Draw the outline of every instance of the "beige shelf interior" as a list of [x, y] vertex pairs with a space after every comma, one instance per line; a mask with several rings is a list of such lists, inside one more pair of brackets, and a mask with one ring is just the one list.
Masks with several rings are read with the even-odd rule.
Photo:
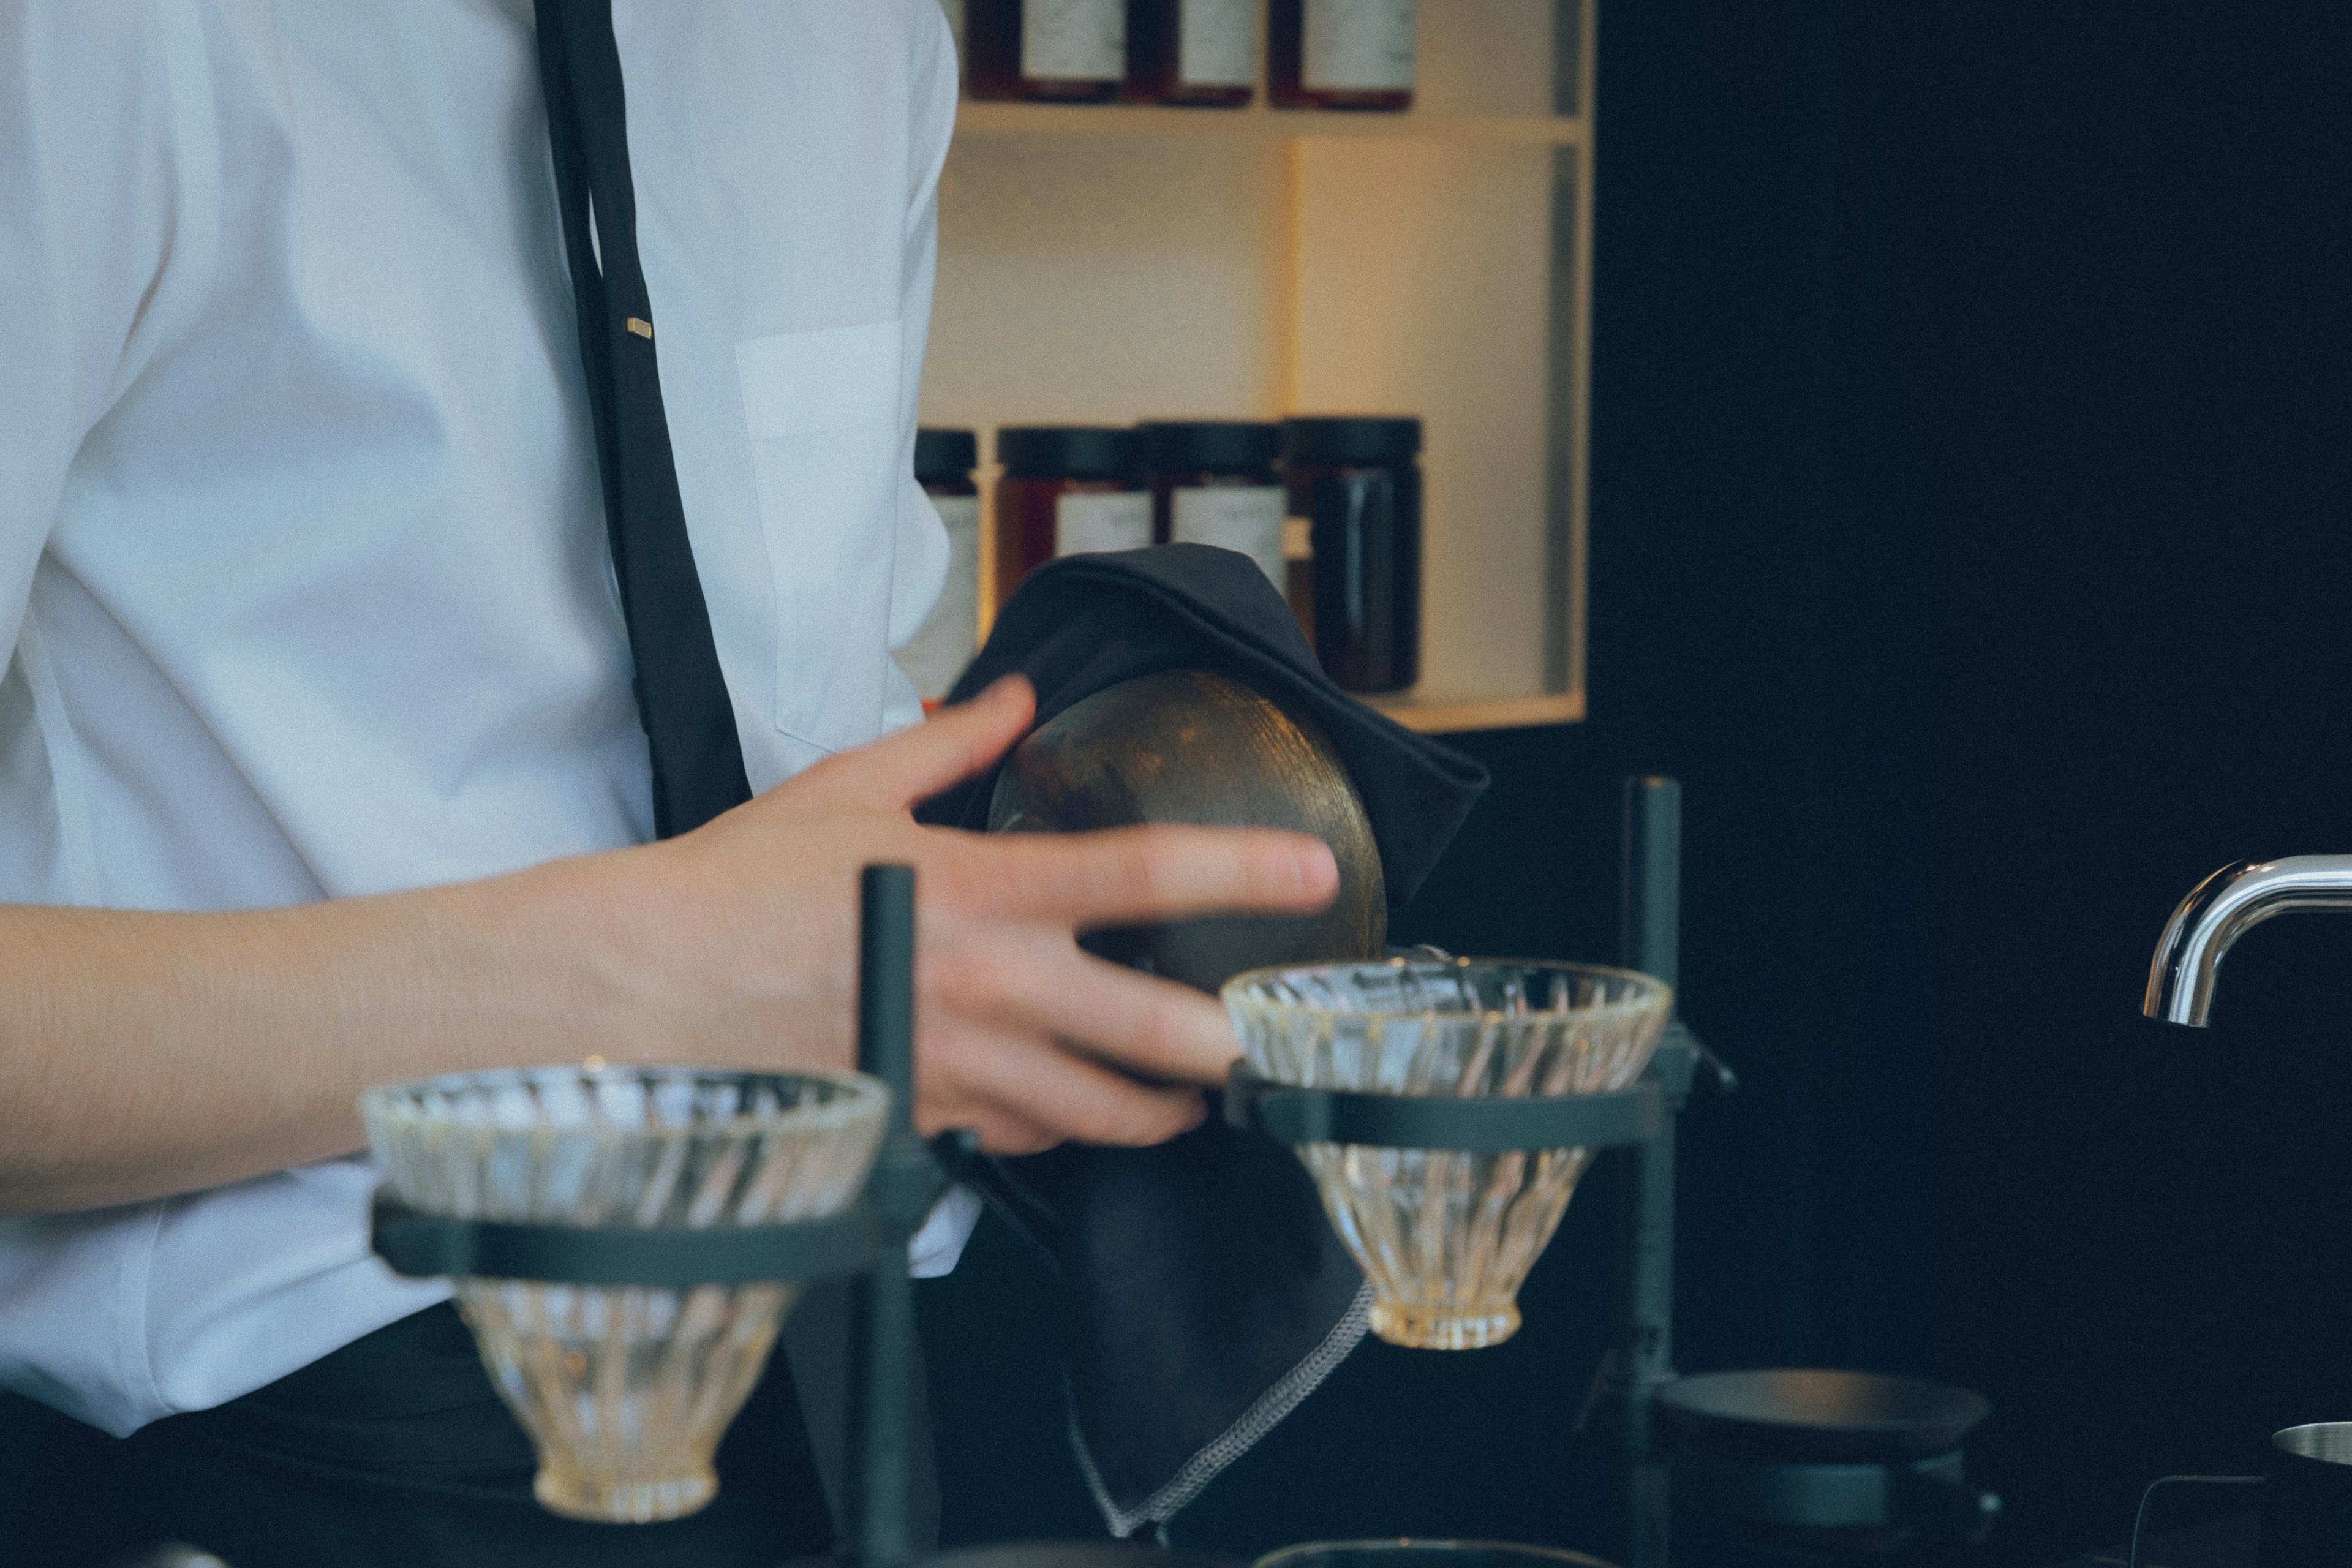
[[[1584, 339], [1589, 312], [1591, 118], [1554, 115], [1553, 0], [1422, 0], [1417, 108], [1400, 116], [965, 103], [940, 187], [940, 257], [922, 418], [983, 431], [1015, 423], [1122, 423], [1150, 417], [1276, 417], [1286, 413], [1409, 412], [1424, 419], [1426, 479], [1423, 682], [1384, 707], [1413, 728], [1439, 731], [1566, 721], [1582, 717]], [[1590, 104], [1590, 6], [1583, 22], [1581, 105]]]
[[1339, 114], [1270, 110], [1261, 102], [1238, 110], [1199, 110], [1132, 105], [1054, 105], [965, 100], [958, 109], [958, 137], [1023, 135], [1200, 137], [1235, 140], [1429, 140], [1544, 145], [1575, 145], [1584, 137], [1580, 119], [1546, 114], [1440, 114], [1425, 111], [1399, 114]]

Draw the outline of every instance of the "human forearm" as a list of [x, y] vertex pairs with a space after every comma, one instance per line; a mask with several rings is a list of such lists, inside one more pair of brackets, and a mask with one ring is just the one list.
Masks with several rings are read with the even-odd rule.
[[1296, 834], [1166, 826], [1083, 835], [983, 837], [916, 826], [911, 804], [989, 766], [1026, 728], [1034, 710], [1026, 684], [1014, 681], [886, 742], [828, 760], [687, 836], [467, 884], [276, 910], [197, 915], [0, 907], [0, 1212], [47, 1211], [117, 1203], [224, 1183], [359, 1147], [353, 1100], [367, 1085], [445, 1071], [605, 1056], [606, 1059], [791, 1068], [849, 1065], [855, 994], [856, 878], [864, 864], [903, 861], [918, 868], [919, 1126], [973, 1128], [991, 1149], [1027, 1152], [1065, 1140], [1148, 1144], [1181, 1132], [1202, 1114], [1196, 1085], [1218, 1082], [1237, 1047], [1213, 1000], [1081, 954], [1075, 931], [1236, 910], [1289, 913], [1322, 908], [1337, 884], [1328, 849]]
[[560, 1059], [601, 1050], [644, 1059], [659, 1031], [631, 1027], [648, 1003], [608, 956], [628, 945], [591, 926], [622, 919], [599, 887], [645, 878], [632, 853], [554, 864], [492, 881], [275, 910], [198, 914], [0, 907], [0, 1101], [9, 1130], [0, 1143], [0, 1211], [19, 1212], [83, 1208], [206, 1186], [351, 1151], [362, 1142], [353, 1100], [367, 1084], [473, 1067]]

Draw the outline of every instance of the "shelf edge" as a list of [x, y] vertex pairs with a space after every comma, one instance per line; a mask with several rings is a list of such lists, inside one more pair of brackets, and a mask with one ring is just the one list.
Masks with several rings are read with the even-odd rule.
[[1367, 698], [1370, 705], [1405, 727], [1419, 732], [1435, 734], [1551, 725], [1580, 721], [1586, 717], [1585, 698], [1580, 691], [1503, 698], [1427, 700], [1407, 695]]
[[1066, 105], [966, 100], [959, 101], [956, 134], [983, 136], [1037, 134], [1112, 136], [1221, 137], [1240, 140], [1371, 139], [1449, 141], [1525, 145], [1578, 145], [1587, 132], [1581, 118], [1551, 115], [1349, 114], [1307, 110], [1178, 109], [1123, 104]]

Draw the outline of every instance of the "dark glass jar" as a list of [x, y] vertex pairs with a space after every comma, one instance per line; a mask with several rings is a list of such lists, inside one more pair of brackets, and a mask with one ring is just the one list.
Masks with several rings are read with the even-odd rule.
[[1120, 94], [1127, 74], [1126, 23], [1128, 0], [966, 0], [967, 75], [970, 95], [978, 100], [1096, 102], [1111, 100]]
[[1292, 510], [1309, 519], [1315, 591], [1315, 645], [1325, 671], [1344, 689], [1368, 692], [1392, 691], [1412, 686], [1418, 677], [1422, 478], [1416, 458], [1421, 443], [1420, 420], [1407, 417], [1293, 418], [1284, 423], [1285, 468]]
[[1146, 547], [1151, 542], [1151, 500], [1142, 479], [1144, 438], [1137, 430], [1097, 426], [1003, 427], [997, 432], [995, 453], [1004, 470], [995, 488], [993, 605], [1000, 609], [1029, 572], [1059, 555]]
[[1269, 0], [1267, 83], [1269, 102], [1277, 108], [1402, 111], [1411, 107], [1416, 67], [1415, 0]]
[[1314, 584], [1310, 520], [1295, 514], [1286, 517], [1284, 537], [1286, 563], [1285, 591], [1292, 614], [1311, 649], [1315, 642]]
[[1256, 79], [1256, 19], [1255, 0], [1128, 0], [1128, 74], [1126, 97], [1133, 101], [1198, 107], [1242, 108], [1252, 100]]
[[1286, 490], [1275, 467], [1281, 449], [1281, 427], [1272, 423], [1228, 421], [1208, 422], [1154, 421], [1139, 426], [1147, 442], [1146, 472], [1152, 496], [1154, 542], [1207, 543], [1249, 555], [1279, 591], [1286, 585], [1283, 526], [1287, 510]]
[[918, 631], [894, 656], [929, 710], [942, 699], [976, 652], [978, 634], [980, 531], [979, 491], [971, 475], [977, 465], [977, 435], [969, 429], [923, 428], [918, 431], [914, 449], [914, 471], [947, 532], [950, 562], [940, 595]]

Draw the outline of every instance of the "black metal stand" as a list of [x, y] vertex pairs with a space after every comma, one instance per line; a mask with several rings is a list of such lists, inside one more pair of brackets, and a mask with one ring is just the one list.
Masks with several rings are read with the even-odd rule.
[[[1676, 1012], [1643, 1077], [1665, 1099], [1664, 1131], [1632, 1153], [1624, 1172], [1620, 1222], [1625, 1337], [1601, 1367], [1588, 1410], [1602, 1404], [1612, 1411], [1612, 1459], [1622, 1469], [1624, 1568], [1668, 1568], [1672, 1553], [1667, 1453], [1657, 1430], [1655, 1393], [1679, 1376], [1672, 1361], [1677, 1122], [1701, 1065], [1719, 1093], [1737, 1089], [1736, 1076], [1682, 1023]], [[1641, 774], [1624, 781], [1620, 962], [1678, 989], [1681, 861], [1681, 790], [1677, 780]]]
[[[858, 1033], [860, 1070], [885, 1082], [892, 1094], [887, 1127], [866, 1192], [894, 1237], [887, 1253], [856, 1282], [853, 1308], [851, 1387], [862, 1395], [853, 1401], [849, 1560], [860, 1568], [898, 1568], [913, 1559], [911, 1447], [917, 1326], [907, 1244], [945, 1184], [939, 1161], [913, 1128], [914, 1079], [913, 1047], [914, 873], [910, 866], [867, 866], [862, 873]], [[969, 1134], [961, 1134], [956, 1152], [967, 1158], [972, 1146]]]
[[[857, 1568], [901, 1568], [912, 1560], [909, 1448], [916, 1331], [907, 1241], [974, 1147], [970, 1134], [948, 1134], [928, 1144], [912, 1129], [914, 874], [908, 866], [866, 867], [861, 883], [859, 1068], [892, 1091], [887, 1132], [865, 1194], [846, 1211], [827, 1219], [759, 1226], [633, 1230], [454, 1220], [418, 1213], [379, 1192], [373, 1215], [373, 1244], [398, 1273], [668, 1287], [856, 1275], [849, 1560]], [[1486, 1152], [1570, 1146], [1637, 1148], [1623, 1214], [1627, 1337], [1618, 1352], [1616, 1447], [1624, 1462], [1630, 1549], [1625, 1568], [1666, 1568], [1665, 1475], [1652, 1429], [1652, 1393], [1671, 1379], [1675, 1121], [1706, 1049], [1675, 1021], [1635, 1087], [1605, 1095], [1438, 1100], [1275, 1085], [1237, 1065], [1225, 1100], [1228, 1120], [1290, 1144], [1326, 1142]], [[1674, 984], [1678, 921], [1679, 788], [1671, 779], [1628, 780], [1624, 911], [1626, 965]], [[1066, 1548], [1094, 1562], [1097, 1546]]]
[[668, 1289], [839, 1277], [874, 1268], [886, 1255], [894, 1240], [888, 1219], [869, 1197], [828, 1218], [740, 1227], [625, 1230], [455, 1219], [420, 1213], [379, 1189], [372, 1205], [372, 1247], [397, 1273], [410, 1278], [473, 1277], [600, 1286], [636, 1285]]
[[1576, 1146], [1602, 1147], [1639, 1143], [1658, 1137], [1669, 1128], [1664, 1097], [1648, 1081], [1622, 1091], [1605, 1094], [1472, 1099], [1430, 1099], [1278, 1084], [1262, 1078], [1242, 1062], [1231, 1068], [1224, 1097], [1226, 1121], [1235, 1128], [1258, 1131], [1286, 1144], [1332, 1142], [1486, 1153]]
[[[1664, 1130], [1630, 1156], [1620, 1220], [1625, 1285], [1625, 1337], [1615, 1355], [1616, 1461], [1622, 1466], [1625, 1568], [1666, 1568], [1670, 1559], [1670, 1502], [1666, 1460], [1654, 1431], [1654, 1390], [1676, 1376], [1672, 1359], [1676, 1120], [1685, 1102], [1701, 1048], [1676, 1016], [1653, 1057], [1645, 1076], [1669, 1103]], [[1674, 986], [1679, 984], [1680, 784], [1663, 777], [1633, 777], [1625, 784], [1621, 910], [1622, 963]]]
[[372, 1246], [398, 1274], [419, 1278], [471, 1276], [563, 1283], [686, 1289], [698, 1285], [859, 1276], [853, 1321], [851, 1501], [846, 1558], [859, 1568], [898, 1568], [910, 1561], [912, 1399], [917, 1336], [907, 1243], [976, 1145], [971, 1133], [950, 1132], [927, 1143], [912, 1129], [914, 872], [906, 866], [873, 866], [862, 873], [858, 1037], [860, 1069], [887, 1084], [893, 1097], [876, 1167], [860, 1199], [840, 1214], [824, 1218], [761, 1226], [630, 1229], [462, 1220], [419, 1213], [380, 1189], [372, 1205]]
[[[1672, 1363], [1675, 1124], [1700, 1062], [1709, 1063], [1721, 1088], [1735, 1087], [1731, 1075], [1678, 1020], [1672, 1020], [1638, 1083], [1624, 1092], [1589, 1096], [1438, 1100], [1275, 1085], [1237, 1063], [1225, 1095], [1227, 1120], [1291, 1144], [1326, 1142], [1492, 1152], [1530, 1148], [1626, 1146], [1632, 1151], [1620, 1222], [1625, 1336], [1601, 1369], [1586, 1414], [1603, 1404], [1611, 1410], [1611, 1456], [1621, 1473], [1625, 1568], [1668, 1568], [1669, 1506], [1665, 1456], [1654, 1430], [1654, 1390], [1676, 1377]], [[1672, 778], [1635, 777], [1626, 781], [1622, 915], [1623, 965], [1675, 984], [1678, 966], [1681, 788]]]

